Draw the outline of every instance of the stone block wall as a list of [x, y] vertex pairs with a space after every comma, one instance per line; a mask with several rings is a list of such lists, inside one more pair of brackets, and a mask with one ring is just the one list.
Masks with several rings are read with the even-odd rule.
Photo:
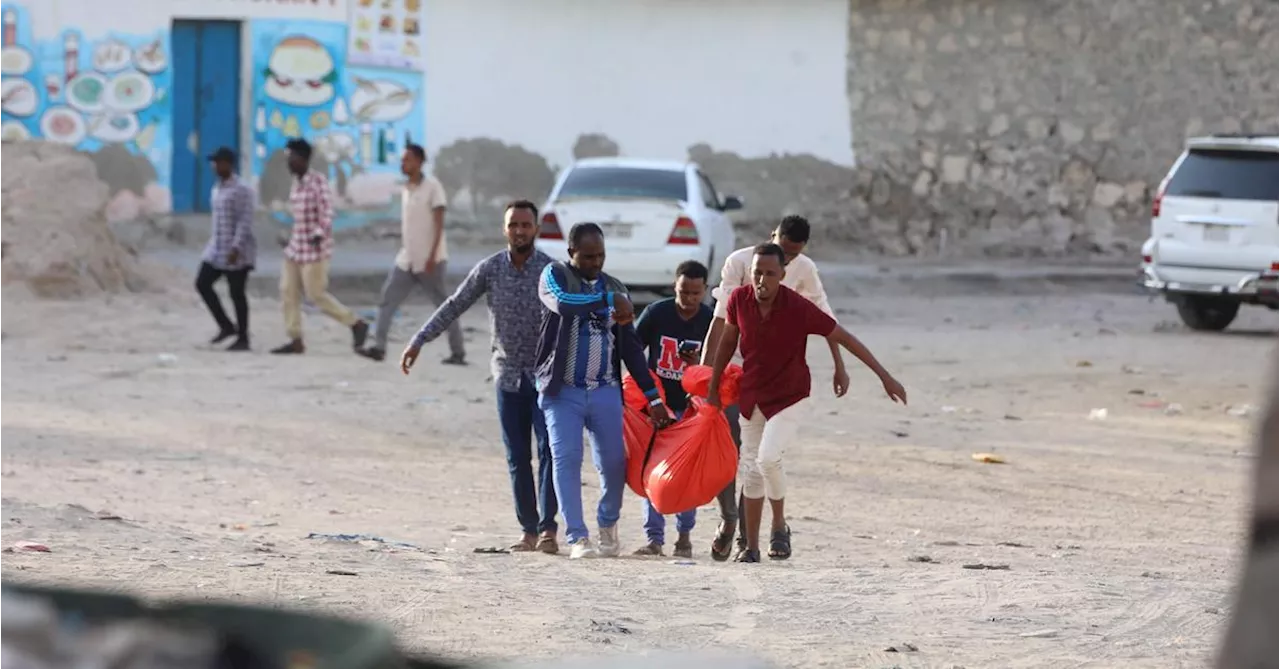
[[849, 204], [833, 214], [829, 235], [889, 254], [959, 253], [965, 255], [1038, 256], [1131, 253], [1146, 238], [1152, 192], [1181, 149], [1186, 136], [1219, 132], [1277, 133], [1277, 2], [1268, 0], [850, 0], [848, 84], [856, 161]]

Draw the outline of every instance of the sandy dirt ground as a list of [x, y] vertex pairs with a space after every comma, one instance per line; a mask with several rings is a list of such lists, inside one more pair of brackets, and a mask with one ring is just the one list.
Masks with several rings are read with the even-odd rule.
[[[40, 541], [52, 552], [4, 554], [4, 580], [86, 584], [156, 597], [208, 598], [325, 610], [379, 620], [394, 628], [407, 649], [473, 660], [646, 653], [654, 650], [743, 651], [792, 667], [1200, 667], [1210, 658], [1223, 630], [1242, 543], [1253, 420], [1232, 415], [1260, 398], [1274, 365], [1275, 316], [1249, 309], [1228, 334], [1198, 335], [1175, 326], [1172, 307], [1134, 295], [1025, 290], [1018, 294], [863, 292], [834, 299], [841, 315], [910, 389], [910, 408], [889, 404], [870, 375], [856, 370], [849, 397], [831, 397], [826, 346], [810, 346], [816, 393], [802, 437], [787, 453], [795, 557], [787, 563], [715, 564], [705, 554], [717, 521], [713, 506], [700, 511], [696, 565], [640, 558], [571, 562], [562, 556], [478, 554], [473, 549], [509, 545], [516, 528], [485, 358], [487, 331], [482, 307], [467, 314], [470, 368], [439, 366], [443, 343], [428, 349], [414, 377], [351, 355], [346, 331], [314, 314], [307, 317], [310, 351], [301, 359], [268, 356], [281, 326], [276, 302], [254, 299], [255, 354], [226, 354], [202, 345], [213, 328], [194, 295], [125, 297], [95, 302], [41, 302], [6, 294], [3, 354], [3, 542]], [[628, 492], [621, 529], [627, 550], [642, 544], [637, 499]], [[307, 539], [313, 533], [369, 533], [416, 548]], [[427, 308], [408, 308], [394, 336], [401, 343]], [[976, 452], [997, 452], [1008, 464], [982, 464], [970, 458]], [[590, 462], [583, 493], [590, 506], [598, 492]], [[1007, 570], [967, 570], [975, 563], [1009, 566]]]

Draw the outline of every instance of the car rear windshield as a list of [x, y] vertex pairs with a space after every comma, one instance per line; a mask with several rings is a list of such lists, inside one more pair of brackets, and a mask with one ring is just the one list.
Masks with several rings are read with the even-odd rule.
[[1189, 152], [1168, 184], [1165, 194], [1169, 196], [1275, 201], [1280, 197], [1280, 162], [1276, 153], [1267, 151], [1197, 149]]
[[569, 173], [558, 194], [558, 198], [585, 197], [625, 197], [685, 201], [688, 197], [685, 172], [669, 170], [617, 167], [578, 167]]

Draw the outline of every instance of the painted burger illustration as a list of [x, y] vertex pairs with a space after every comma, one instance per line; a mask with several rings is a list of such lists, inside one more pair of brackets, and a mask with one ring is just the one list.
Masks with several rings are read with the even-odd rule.
[[323, 105], [334, 97], [337, 74], [333, 58], [325, 47], [313, 39], [303, 36], [290, 36], [279, 42], [272, 51], [263, 75], [265, 79], [265, 94], [276, 101], [295, 106], [310, 107]]

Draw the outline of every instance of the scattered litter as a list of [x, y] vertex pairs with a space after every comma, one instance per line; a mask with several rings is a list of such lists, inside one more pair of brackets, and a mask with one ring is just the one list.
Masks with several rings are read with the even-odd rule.
[[1145, 390], [1141, 389], [1135, 389], [1131, 389], [1127, 392], [1131, 395], [1141, 396], [1146, 394]]
[[611, 621], [602, 621], [590, 620], [590, 626], [593, 632], [629, 635], [633, 633], [630, 629], [618, 623]]
[[1039, 631], [1026, 632], [1019, 634], [1020, 637], [1027, 638], [1055, 638], [1060, 634], [1059, 630], [1053, 629], [1044, 629]]
[[1010, 566], [1006, 564], [971, 563], [973, 564], [966, 564], [962, 565], [963, 569], [974, 570], [1010, 570]]
[[1001, 546], [1019, 548], [1031, 548], [1032, 546], [1013, 541], [1000, 541], [995, 545]]
[[233, 525], [231, 529], [239, 531], [243, 531], [248, 529], [248, 525], [243, 523], [240, 523]]
[[941, 382], [949, 382], [954, 381], [956, 377], [954, 376], [941, 376], [937, 379]]
[[1105, 408], [1095, 408], [1090, 411], [1088, 419], [1092, 421], [1105, 421], [1108, 417], [1108, 410]]
[[929, 563], [936, 564], [937, 562], [931, 556], [927, 555], [912, 555], [907, 558], [907, 561], [915, 563]]
[[468, 530], [468, 526], [460, 524], [451, 527], [451, 531], [458, 532], [464, 532]]
[[418, 546], [407, 542], [391, 541], [376, 536], [364, 534], [333, 534], [311, 533], [304, 538], [316, 540], [354, 543], [367, 542], [371, 542], [393, 547], [420, 550]]
[[1125, 374], [1134, 375], [1138, 375], [1142, 373], [1142, 368], [1136, 366], [1126, 365], [1121, 365], [1121, 372]]
[[1249, 404], [1235, 406], [1229, 407], [1226, 411], [1227, 414], [1238, 418], [1245, 418], [1249, 417], [1255, 413], [1256, 409], [1253, 405]]
[[1076, 368], [1086, 368], [1093, 367], [1093, 363], [1088, 360], [1080, 360], [1075, 363]]
[[120, 521], [124, 519], [121, 516], [107, 511], [100, 511], [94, 515], [95, 520], [106, 521]]
[[326, 574], [332, 575], [347, 576], [357, 576], [359, 575], [355, 572], [347, 570], [335, 569], [326, 570]]
[[940, 407], [940, 411], [943, 413], [954, 413], [958, 411], [958, 407], [948, 405]]
[[40, 543], [29, 541], [18, 541], [13, 545], [12, 549], [21, 552], [33, 552], [50, 553], [51, 551], [49, 547]]
[[913, 644], [906, 642], [904, 642], [897, 645], [888, 647], [884, 649], [884, 652], [891, 653], [901, 653], [918, 652], [918, 647]]
[[1206, 607], [1204, 610], [1205, 613], [1217, 615], [1221, 613], [1221, 610], [1217, 607]]
[[1003, 417], [1004, 420], [1011, 421], [1022, 421], [1023, 419], [1018, 416], [1010, 414], [1005, 414]]
[[902, 431], [896, 430], [892, 430], [891, 433], [895, 436], [899, 438], [905, 438], [909, 437], [909, 433]]
[[1113, 336], [1117, 334], [1115, 330], [1108, 328], [1103, 327], [1098, 329], [1098, 334], [1106, 336]]
[[1001, 456], [991, 453], [975, 453], [971, 455], [972, 459], [978, 462], [990, 464], [1006, 464], [1006, 460]]
[[683, 559], [679, 560], [673, 560], [668, 563], [670, 564], [680, 566], [693, 566], [697, 564], [694, 560]]
[[1163, 410], [1166, 415], [1179, 415], [1183, 413], [1183, 408], [1180, 404], [1176, 403], [1169, 403]]
[[943, 546], [952, 547], [959, 546], [962, 544], [960, 542], [953, 540], [942, 540], [933, 542], [932, 541], [932, 545], [937, 546]]
[[158, 365], [166, 367], [174, 365], [178, 362], [178, 358], [176, 355], [169, 353], [162, 353], [157, 356], [156, 360]]
[[1162, 409], [1166, 407], [1166, 403], [1160, 400], [1148, 400], [1138, 403], [1138, 407], [1146, 409]]
[[255, 561], [248, 561], [244, 562], [234, 562], [229, 564], [228, 566], [234, 568], [241, 568], [258, 567], [265, 566], [265, 562]]
[[477, 547], [473, 549], [473, 552], [477, 554], [506, 554], [510, 553], [510, 549], [499, 547], [494, 547]]

